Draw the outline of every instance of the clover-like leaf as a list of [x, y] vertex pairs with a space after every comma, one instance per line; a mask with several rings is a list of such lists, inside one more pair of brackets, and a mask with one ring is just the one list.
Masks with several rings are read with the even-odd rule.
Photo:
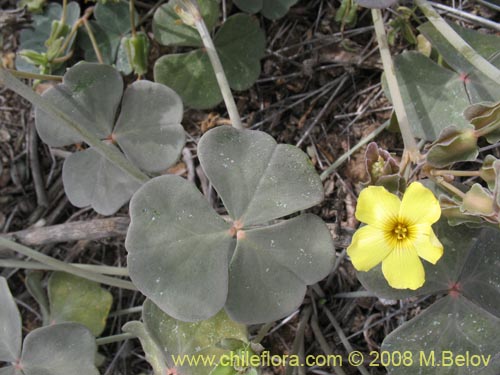
[[459, 129], [470, 126], [462, 114], [465, 108], [470, 104], [463, 80], [459, 74], [438, 65], [428, 58], [416, 52], [405, 52], [394, 59], [397, 78], [406, 111], [415, 136], [430, 141], [434, 141], [443, 129], [453, 124]]
[[[185, 135], [181, 123], [183, 108], [181, 100], [175, 92], [164, 85], [147, 81], [136, 81], [127, 88], [122, 101], [123, 81], [118, 72], [110, 66], [91, 63], [79, 63], [65, 74], [63, 83], [45, 91], [44, 96], [51, 101], [72, 121], [79, 124], [93, 135], [112, 143], [109, 147], [120, 147], [128, 159], [138, 167], [150, 172], [157, 172], [166, 169], [176, 162], [185, 143]], [[63, 168], [63, 180], [66, 192], [71, 202], [78, 207], [90, 205], [101, 214], [109, 215], [117, 211], [132, 195], [141, 184], [135, 179], [103, 157], [95, 149], [91, 148], [82, 152], [78, 152], [66, 159]], [[37, 109], [35, 115], [37, 129], [43, 141], [53, 146], [61, 146], [83, 141], [82, 135], [71, 129], [58, 118]], [[117, 110], [121, 103], [121, 112], [117, 117]]]
[[0, 362], [16, 362], [16, 367], [11, 366], [0, 369], [0, 375], [39, 375], [43, 374], [58, 375], [72, 374], [77, 372], [82, 375], [98, 375], [99, 373], [95, 366], [96, 344], [95, 339], [87, 328], [78, 324], [70, 323], [58, 324], [33, 330], [25, 338], [21, 348], [22, 337], [21, 332], [21, 317], [5, 279], [0, 276], [0, 330], [2, 334], [0, 338]]
[[[454, 48], [430, 22], [420, 26], [419, 29], [438, 51], [442, 55], [444, 59], [457, 73], [461, 75], [463, 82], [472, 104], [478, 103], [484, 101], [496, 101], [500, 96], [500, 86], [498, 82], [494, 82], [476, 69], [465, 57]], [[452, 23], [450, 26], [478, 53], [498, 68], [500, 68], [500, 58], [498, 54], [500, 39], [497, 35], [486, 35], [473, 30], [464, 28]]]
[[247, 226], [254, 224], [261, 224], [280, 217], [314, 206], [323, 200], [323, 187], [317, 174], [312, 167], [308, 158], [303, 152], [294, 146], [279, 144], [269, 135], [263, 132], [239, 131], [229, 127], [220, 127], [206, 133], [199, 142], [198, 155], [203, 169], [221, 197], [232, 219], [237, 220]]
[[159, 172], [176, 162], [185, 143], [185, 134], [181, 123], [183, 116], [183, 106], [180, 97], [171, 89], [163, 85], [146, 81], [137, 81], [126, 90], [121, 104], [122, 108], [113, 133], [114, 138], [124, 153], [135, 165], [144, 170], [154, 172]]
[[8, 287], [6, 279], [4, 277], [0, 277], [0, 348], [0, 362], [15, 362], [19, 357], [21, 350], [21, 344], [22, 340], [21, 331], [21, 318], [13, 297]]
[[63, 272], [54, 272], [49, 279], [48, 287], [48, 291], [50, 302], [50, 317], [51, 323], [73, 322], [82, 324], [90, 330], [94, 336], [99, 336], [103, 331], [105, 327], [107, 317], [111, 308], [113, 298], [111, 294], [97, 283]]
[[[231, 88], [238, 90], [246, 90], [253, 84], [260, 74], [260, 59], [264, 56], [265, 48], [265, 37], [263, 31], [259, 28], [258, 21], [247, 15], [237, 14], [228, 18], [218, 31], [214, 39], [215, 46], [219, 54]], [[183, 54], [166, 55], [157, 60], [154, 69], [155, 81], [165, 84], [175, 90], [182, 97], [184, 102], [191, 107], [200, 109], [209, 108], [221, 102], [222, 98], [213, 69], [205, 50], [196, 50]]]
[[[209, 318], [225, 306], [229, 316], [238, 322], [257, 323], [278, 319], [292, 312], [300, 303], [305, 293], [305, 286], [321, 280], [331, 269], [334, 255], [332, 239], [326, 225], [314, 215], [305, 215], [280, 224], [255, 228], [256, 223], [266, 225], [271, 220], [315, 205], [323, 198], [322, 183], [304, 153], [290, 146], [279, 145], [270, 137], [261, 132], [220, 127], [207, 132], [199, 143], [199, 157], [206, 174], [220, 195], [234, 221], [230, 225], [219, 217], [197, 190], [185, 180], [174, 176], [158, 177], [145, 184], [134, 196], [131, 202], [131, 225], [127, 234], [126, 244], [130, 276], [138, 289], [169, 315], [181, 320], [195, 321]], [[259, 278], [276, 283], [263, 285]]]
[[[22, 30], [19, 35], [20, 43], [18, 50], [30, 50], [39, 53], [43, 53], [47, 51], [47, 47], [45, 43], [51, 35], [53, 21], [60, 21], [62, 14], [62, 7], [59, 3], [50, 2], [47, 6], [42, 14], [36, 14], [32, 16], [33, 21], [31, 26]], [[66, 24], [69, 29], [76, 23], [80, 16], [80, 5], [76, 2], [72, 1], [67, 4], [66, 13]], [[26, 59], [18, 55], [16, 58], [16, 70], [38, 73], [38, 69]], [[71, 42], [64, 53], [68, 52], [72, 46]]]
[[[83, 151], [76, 152], [66, 159], [63, 165], [62, 175], [65, 191], [68, 198], [73, 205], [77, 207], [82, 207], [91, 206], [99, 213], [103, 215], [110, 215], [114, 213], [129, 200], [132, 195], [141, 185], [140, 183], [118, 167], [102, 156], [94, 148], [90, 148]], [[110, 145], [107, 147], [116, 147]]]
[[246, 12], [252, 13], [256, 13], [260, 11], [263, 16], [271, 20], [275, 20], [281, 18], [288, 12], [290, 7], [296, 4], [298, 0], [234, 0], [234, 3], [242, 10]]
[[[96, 38], [97, 45], [103, 58], [104, 64], [114, 64], [116, 60], [119, 46], [123, 37], [130, 33], [131, 27], [129, 12], [129, 5], [127, 1], [120, 0], [116, 2], [112, 1], [108, 2], [99, 2], [95, 7], [94, 13], [95, 21], [90, 21], [89, 24]], [[82, 37], [80, 40], [80, 47], [83, 49], [85, 60], [91, 62], [96, 62], [97, 60], [94, 49], [89, 37], [86, 33], [82, 33]], [[140, 20], [136, 12], [135, 17], [136, 23]]]
[[38, 375], [42, 374], [59, 375], [66, 375], [76, 373], [83, 375], [98, 375], [99, 373], [94, 364], [96, 351], [97, 349], [95, 339], [87, 328], [78, 324], [70, 323], [64, 323], [34, 330], [27, 335], [24, 341], [20, 365], [25, 375]]
[[[203, 44], [196, 29], [181, 22], [180, 18], [174, 9], [175, 5], [173, 1], [171, 1], [159, 7], [155, 12], [152, 25], [155, 39], [163, 45], [167, 46], [174, 45], [196, 47], [201, 47]], [[206, 25], [209, 30], [216, 26], [219, 16], [219, 3], [215, 0], [198, 0], [200, 12]]]
[[[146, 300], [143, 306], [143, 319], [146, 330], [153, 339], [158, 343], [160, 348], [164, 348], [164, 356], [168, 366], [173, 368], [175, 365], [172, 360], [174, 356], [182, 357], [185, 356], [199, 356], [201, 355], [215, 358], [229, 351], [220, 347], [220, 342], [227, 339], [233, 339], [247, 342], [247, 331], [244, 325], [233, 322], [224, 311], [221, 311], [210, 319], [195, 323], [188, 323], [177, 320], [169, 316], [149, 300]], [[177, 369], [180, 372], [189, 375], [198, 375], [207, 374], [211, 369], [207, 366], [200, 365], [198, 366], [184, 366]]]
[[230, 226], [212, 210], [208, 203], [194, 186], [183, 179], [175, 176], [162, 176], [151, 180], [138, 190], [131, 200], [130, 207], [131, 222], [126, 239], [129, 272], [135, 286], [162, 309], [175, 318], [190, 321], [202, 320], [214, 315], [223, 307], [227, 296], [229, 254], [235, 243], [229, 232]]
[[[70, 68], [64, 76], [62, 83], [45, 91], [43, 97], [51, 101], [73, 121], [79, 123], [83, 123], [88, 131], [101, 138], [107, 137], [112, 131], [117, 109], [119, 105], [123, 91], [123, 81], [120, 75], [114, 68], [105, 65], [82, 62]], [[61, 121], [40, 109], [36, 107], [35, 114], [35, 120], [38, 133], [43, 141], [54, 148], [84, 141], [81, 135], [70, 129]]]
[[38, 303], [42, 317], [44, 326], [50, 324], [50, 313], [49, 302], [47, 294], [42, 284], [42, 279], [44, 275], [44, 271], [30, 271], [26, 276], [25, 284], [26, 288], [30, 294], [35, 300]]
[[[475, 374], [494, 375], [500, 373], [500, 359], [498, 355], [498, 349], [500, 345], [500, 319], [488, 313], [462, 296], [447, 296], [434, 304], [418, 316], [394, 331], [385, 338], [381, 350], [392, 352], [397, 351], [408, 351], [412, 353], [412, 363], [404, 366], [404, 373], [410, 375], [441, 374], [466, 375]], [[474, 356], [474, 365], [457, 366], [454, 359], [460, 356], [465, 359], [465, 355]], [[389, 364], [388, 369], [389, 374], [396, 374], [401, 373], [401, 368]]]

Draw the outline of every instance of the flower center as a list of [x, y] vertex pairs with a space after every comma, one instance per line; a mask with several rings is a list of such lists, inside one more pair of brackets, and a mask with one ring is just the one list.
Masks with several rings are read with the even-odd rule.
[[408, 231], [408, 227], [404, 224], [398, 222], [395, 226], [393, 230], [393, 233], [397, 240], [403, 240], [407, 238], [409, 234]]

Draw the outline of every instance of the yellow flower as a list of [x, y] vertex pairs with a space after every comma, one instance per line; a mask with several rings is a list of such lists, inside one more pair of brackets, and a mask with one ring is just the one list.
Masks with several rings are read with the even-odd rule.
[[391, 287], [399, 289], [417, 289], [425, 283], [425, 273], [420, 257], [433, 264], [439, 260], [443, 253], [443, 247], [430, 226], [437, 221], [441, 214], [439, 203], [431, 191], [418, 182], [414, 182], [407, 189], [402, 200], [382, 187], [376, 186], [371, 186], [363, 190], [359, 197], [356, 212], [356, 218], [367, 225], [361, 228], [354, 234], [352, 242], [347, 251], [355, 268], [360, 271], [368, 271], [381, 262], [383, 274]]

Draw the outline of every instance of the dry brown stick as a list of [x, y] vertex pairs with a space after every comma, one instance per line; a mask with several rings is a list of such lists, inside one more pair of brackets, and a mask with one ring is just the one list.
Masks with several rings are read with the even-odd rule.
[[38, 205], [45, 208], [48, 207], [48, 202], [47, 193], [45, 189], [44, 182], [41, 171], [40, 166], [38, 154], [38, 136], [36, 132], [34, 123], [32, 122], [28, 125], [29, 127], [28, 131], [29, 137], [29, 148], [28, 153], [29, 159], [32, 175]]
[[95, 240], [110, 237], [121, 237], [125, 236], [130, 220], [126, 217], [112, 217], [114, 218], [100, 219], [85, 221], [71, 222], [52, 226], [42, 227], [35, 227], [2, 235], [2, 237], [15, 240], [22, 244], [30, 246], [37, 245], [42, 245], [61, 242], [65, 242], [83, 240]]

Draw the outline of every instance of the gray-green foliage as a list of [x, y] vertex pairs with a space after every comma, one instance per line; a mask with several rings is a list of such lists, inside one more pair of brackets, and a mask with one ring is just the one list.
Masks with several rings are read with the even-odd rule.
[[[94, 19], [88, 22], [96, 38], [97, 44], [102, 56], [104, 64], [114, 65], [120, 55], [121, 60], [117, 64], [117, 68], [127, 74], [130, 73], [130, 66], [123, 61], [123, 56], [126, 56], [126, 47], [122, 42], [130, 33], [131, 29], [131, 25], [129, 13], [129, 3], [123, 0], [115, 2], [98, 2], [94, 11]], [[98, 61], [90, 39], [86, 33], [82, 33], [79, 43], [84, 52], [85, 61], [92, 62]], [[137, 12], [135, 15], [135, 22], [137, 23], [139, 19]]]
[[[436, 234], [444, 246], [445, 251], [442, 259], [434, 266], [424, 262], [427, 277], [424, 286], [415, 291], [392, 290], [384, 279], [379, 267], [369, 272], [359, 272], [358, 276], [363, 285], [380, 297], [394, 299], [433, 294], [437, 295], [448, 294], [444, 298], [440, 299], [416, 318], [403, 325], [387, 336], [382, 345], [383, 350], [396, 351], [410, 350], [413, 354], [414, 364], [405, 368], [405, 374], [467, 374], [471, 373], [496, 374], [500, 372], [500, 360], [497, 355], [500, 344], [500, 266], [498, 262], [500, 251], [498, 244], [500, 240], [500, 232], [496, 229], [485, 229], [481, 231], [463, 226], [451, 227], [442, 219], [436, 227]], [[443, 367], [438, 371], [433, 367], [421, 367], [418, 360], [420, 351], [428, 353], [429, 349], [435, 351], [436, 363], [440, 363], [442, 351], [451, 351], [455, 354], [463, 354], [467, 351], [476, 354], [487, 356], [491, 354], [491, 360], [486, 370], [480, 367], [474, 368]], [[401, 369], [389, 365], [389, 373], [399, 374]]]
[[100, 287], [98, 283], [91, 281], [63, 272], [54, 272], [49, 279], [48, 288], [48, 292], [50, 303], [50, 324], [68, 322], [80, 323], [88, 328], [94, 336], [99, 336], [104, 330], [113, 299], [110, 292]]
[[[87, 131], [107, 142], [109, 147], [119, 147], [131, 163], [148, 172], [157, 172], [167, 168], [177, 161], [185, 141], [184, 131], [180, 124], [183, 114], [182, 101], [174, 91], [163, 85], [147, 81], [136, 81], [123, 92], [123, 81], [119, 73], [110, 66], [82, 62], [69, 69], [65, 75], [62, 83], [46, 91], [43, 96], [51, 101], [71, 120], [84, 126]], [[91, 205], [97, 212], [107, 215], [114, 213], [123, 205], [140, 186], [139, 182], [104, 157], [95, 148], [89, 148], [83, 151], [77, 152], [66, 159], [63, 168], [63, 180], [66, 192], [71, 202], [78, 207]], [[36, 126], [41, 139], [51, 146], [58, 147], [84, 141], [83, 136], [52, 115], [37, 109], [35, 113]], [[122, 109], [117, 114], [120, 104]]]
[[[394, 62], [404, 104], [415, 136], [433, 142], [445, 128], [451, 125], [455, 126], [458, 130], [468, 127], [469, 123], [463, 116], [464, 109], [470, 105], [485, 101], [496, 101], [500, 96], [500, 87], [497, 82], [493, 82], [478, 71], [448, 43], [430, 23], [422, 25], [419, 29], [431, 42], [433, 46], [442, 56], [450, 68], [439, 65], [423, 55], [415, 52], [406, 52], [396, 57]], [[500, 37], [492, 35], [483, 35], [477, 32], [453, 26], [462, 37], [485, 58], [490, 60], [495, 66], [500, 67], [500, 59], [495, 54], [500, 43]]]
[[86, 327], [71, 323], [58, 324], [33, 330], [25, 338], [21, 348], [21, 318], [19, 312], [7, 285], [5, 278], [0, 277], [0, 325], [2, 332], [0, 339], [0, 361], [12, 363], [16, 363], [20, 370], [16, 371], [12, 365], [1, 369], [3, 374], [41, 375], [39, 374], [65, 375], [77, 372], [82, 375], [97, 375], [98, 371], [94, 364], [96, 349], [95, 339]]
[[[61, 19], [62, 11], [62, 5], [52, 2], [47, 6], [42, 14], [36, 14], [32, 16], [33, 21], [32, 26], [21, 31], [19, 37], [20, 41], [19, 50], [21, 53], [16, 58], [16, 69], [23, 71], [38, 73], [41, 70], [39, 65], [34, 62], [42, 62], [50, 65], [50, 69], [44, 73], [50, 73], [56, 71], [64, 65], [62, 64], [50, 64], [46, 60], [47, 56], [48, 48], [56, 49], [60, 46], [61, 40], [53, 40], [48, 46], [48, 41], [55, 30], [53, 29]], [[60, 34], [60, 37], [64, 37], [80, 17], [80, 8], [77, 2], [69, 2], [67, 6], [66, 15], [66, 25]], [[33, 51], [27, 55], [37, 60], [22, 57], [23, 51]], [[72, 46], [73, 40], [63, 52], [62, 50], [62, 55], [68, 53]]]
[[273, 225], [270, 221], [313, 206], [323, 200], [323, 189], [320, 179], [304, 153], [293, 146], [279, 145], [268, 135], [262, 132], [221, 127], [207, 132], [200, 141], [198, 151], [200, 162], [208, 178], [221, 197], [232, 221], [228, 223], [217, 214], [194, 186], [181, 178], [173, 176], [158, 177], [145, 184], [134, 196], [131, 202], [131, 223], [126, 240], [130, 276], [138, 289], [168, 314], [179, 320], [194, 321], [210, 318], [224, 307], [231, 318], [239, 322], [256, 323], [275, 320], [287, 315], [301, 304], [307, 285], [315, 283], [327, 275], [332, 266], [334, 255], [332, 240], [327, 227], [318, 216], [307, 214]]
[[[146, 300], [143, 306], [142, 322], [129, 322], [122, 328], [126, 332], [130, 332], [140, 339], [148, 361], [153, 367], [155, 375], [164, 375], [167, 368], [174, 368], [173, 356], [181, 357], [186, 356], [194, 357], [202, 356], [218, 358], [229, 351], [221, 346], [222, 340], [238, 340], [243, 346], [247, 341], [247, 333], [244, 325], [233, 322], [223, 310], [211, 318], [200, 322], [192, 323], [176, 320], [165, 313], [149, 300]], [[201, 364], [197, 366], [190, 366], [186, 365], [176, 368], [179, 372], [188, 375], [202, 375], [210, 373], [213, 368]]]
[[265, 17], [269, 19], [274, 20], [278, 19], [284, 16], [288, 12], [290, 7], [296, 4], [298, 0], [234, 0], [234, 3], [242, 10], [246, 12], [253, 13], [259, 12]]
[[[259, 26], [258, 21], [249, 16], [242, 14], [237, 14], [228, 18], [215, 35], [214, 43], [231, 87], [236, 90], [246, 90], [252, 86], [260, 74], [260, 59], [264, 56], [265, 48], [265, 35]], [[203, 49], [197, 49], [190, 52], [165, 55], [156, 61], [154, 69], [155, 81], [163, 83], [174, 89], [182, 97], [185, 104], [191, 107], [201, 109], [213, 107], [222, 101], [222, 96], [212, 67], [207, 54]], [[167, 45], [194, 47], [201, 47], [201, 41], [195, 29], [179, 22], [179, 18], [173, 9], [173, 4], [169, 2], [158, 9], [155, 14], [153, 24], [155, 39], [162, 44]], [[208, 28], [212, 29], [215, 25], [219, 15], [218, 5], [215, 0], [200, 1], [200, 7]]]

